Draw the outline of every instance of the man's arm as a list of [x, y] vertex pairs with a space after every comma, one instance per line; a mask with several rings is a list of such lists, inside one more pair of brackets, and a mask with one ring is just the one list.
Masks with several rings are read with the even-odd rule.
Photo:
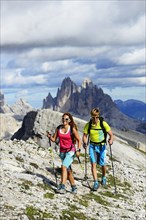
[[87, 146], [87, 141], [88, 141], [87, 137], [88, 135], [84, 133], [83, 134], [82, 140], [83, 142], [83, 147], [86, 148]]
[[114, 136], [113, 135], [112, 130], [110, 130], [109, 132], [108, 130], [109, 137], [110, 135], [108, 142], [111, 146], [113, 143]]

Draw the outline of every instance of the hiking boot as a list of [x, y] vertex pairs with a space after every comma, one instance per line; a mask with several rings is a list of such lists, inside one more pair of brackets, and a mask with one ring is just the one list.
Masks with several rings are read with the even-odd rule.
[[98, 187], [99, 189], [99, 185], [98, 181], [95, 181], [93, 187], [93, 191], [97, 191]]
[[73, 194], [77, 194], [77, 189], [76, 185], [72, 185], [71, 188], [72, 188], [71, 191]]
[[64, 184], [60, 184], [57, 189], [56, 192], [61, 194], [65, 194], [66, 192], [65, 185]]
[[106, 182], [106, 177], [104, 177], [106, 176], [102, 177], [101, 183], [104, 187], [105, 186], [107, 181]]

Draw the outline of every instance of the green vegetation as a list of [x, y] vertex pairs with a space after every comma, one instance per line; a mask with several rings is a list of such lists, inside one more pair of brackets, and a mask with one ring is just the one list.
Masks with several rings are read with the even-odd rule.
[[68, 219], [72, 220], [77, 219], [86, 220], [87, 219], [85, 215], [83, 213], [79, 212], [79, 208], [78, 207], [74, 205], [70, 205], [67, 210], [63, 210], [62, 213], [62, 215], [60, 217], [61, 220], [70, 220]]
[[83, 206], [88, 207], [88, 203], [89, 204], [87, 200], [85, 200], [79, 199], [79, 204]]
[[46, 219], [53, 218], [53, 217], [52, 213], [42, 212], [41, 210], [37, 209], [36, 208], [32, 206], [28, 206], [25, 211], [25, 213], [27, 216], [29, 220], [35, 220], [39, 219], [40, 220], [44, 220], [46, 217]]
[[15, 207], [8, 205], [4, 205], [5, 209], [10, 210], [15, 210]]
[[106, 192], [100, 192], [100, 195], [108, 197], [111, 197], [117, 199], [124, 198], [122, 199], [127, 199], [129, 198], [123, 195], [118, 193], [119, 194], [113, 194], [113, 193], [109, 191], [104, 191]]
[[83, 200], [87, 200], [86, 201], [90, 200], [94, 200], [104, 206], [108, 206], [111, 204], [108, 202], [100, 196], [96, 194], [90, 193], [91, 194], [86, 194], [82, 196]]
[[44, 198], [54, 199], [52, 198], [54, 198], [54, 194], [52, 193], [47, 192], [47, 193], [44, 194]]
[[15, 159], [20, 162], [24, 162], [24, 159], [22, 157], [18, 156], [16, 156]]
[[45, 184], [39, 183], [36, 185], [44, 190], [51, 190], [52, 192], [52, 189], [48, 184], [44, 183]]
[[27, 180], [22, 180], [24, 181], [20, 184], [18, 185], [20, 185], [22, 189], [29, 190], [31, 188], [29, 187], [33, 185], [33, 183], [31, 181]]
[[37, 170], [39, 166], [35, 163], [30, 163], [30, 165], [36, 168]]

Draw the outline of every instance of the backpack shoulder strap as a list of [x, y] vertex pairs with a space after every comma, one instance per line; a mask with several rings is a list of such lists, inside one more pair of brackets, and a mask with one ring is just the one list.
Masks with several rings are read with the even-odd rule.
[[91, 118], [89, 122], [88, 133], [86, 134], [90, 135], [90, 131], [92, 122], [92, 120]]
[[59, 126], [57, 126], [58, 131], [62, 126], [62, 125], [61, 123]]
[[104, 118], [103, 117], [99, 117], [100, 123], [100, 127], [102, 128], [104, 135], [104, 140], [106, 143], [107, 134], [106, 130], [103, 124]]

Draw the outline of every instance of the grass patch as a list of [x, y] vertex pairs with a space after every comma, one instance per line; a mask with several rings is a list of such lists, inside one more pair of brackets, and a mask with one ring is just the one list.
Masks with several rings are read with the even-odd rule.
[[104, 206], [108, 206], [111, 204], [108, 202], [100, 196], [92, 193], [89, 194], [87, 194], [82, 196], [83, 200], [88, 200], [86, 201], [91, 200], [92, 200], [92, 199], [96, 201], [98, 203], [99, 203]]
[[79, 212], [78, 213], [79, 209], [78, 207], [74, 205], [70, 205], [67, 210], [63, 210], [62, 213], [62, 215], [60, 217], [61, 220], [70, 220], [68, 219], [72, 220], [77, 219], [86, 220], [87, 219], [85, 215], [83, 213]]
[[20, 162], [24, 162], [24, 159], [22, 157], [18, 156], [16, 156], [15, 159]]
[[75, 158], [72, 164], [79, 164], [78, 160], [76, 159]]
[[55, 194], [51, 193], [48, 192], [44, 194], [44, 198], [49, 199], [53, 199], [54, 197], [54, 195]]
[[35, 163], [31, 162], [33, 163], [30, 163], [30, 165], [36, 168], [37, 170], [39, 166]]
[[20, 185], [22, 189], [29, 190], [30, 188], [31, 185], [32, 187], [33, 183], [32, 182], [28, 180], [24, 180], [21, 184], [18, 185]]
[[79, 199], [79, 204], [85, 207], [88, 207], [88, 203], [89, 204], [87, 200], [85, 200]]
[[29, 220], [36, 220], [37, 219], [42, 220], [46, 219], [53, 218], [53, 217], [52, 213], [42, 212], [41, 210], [37, 209], [36, 208], [32, 206], [28, 206], [25, 211], [25, 213], [27, 216]]
[[104, 191], [106, 192], [99, 192], [101, 195], [112, 198], [117, 199], [124, 198], [122, 199], [127, 199], [129, 198], [121, 194], [116, 193], [118, 194], [113, 194], [113, 193], [109, 191]]
[[5, 209], [10, 210], [15, 210], [15, 207], [8, 205], [4, 205]]
[[48, 184], [44, 183], [45, 184], [39, 183], [36, 185], [44, 190], [52, 190], [52, 189]]

